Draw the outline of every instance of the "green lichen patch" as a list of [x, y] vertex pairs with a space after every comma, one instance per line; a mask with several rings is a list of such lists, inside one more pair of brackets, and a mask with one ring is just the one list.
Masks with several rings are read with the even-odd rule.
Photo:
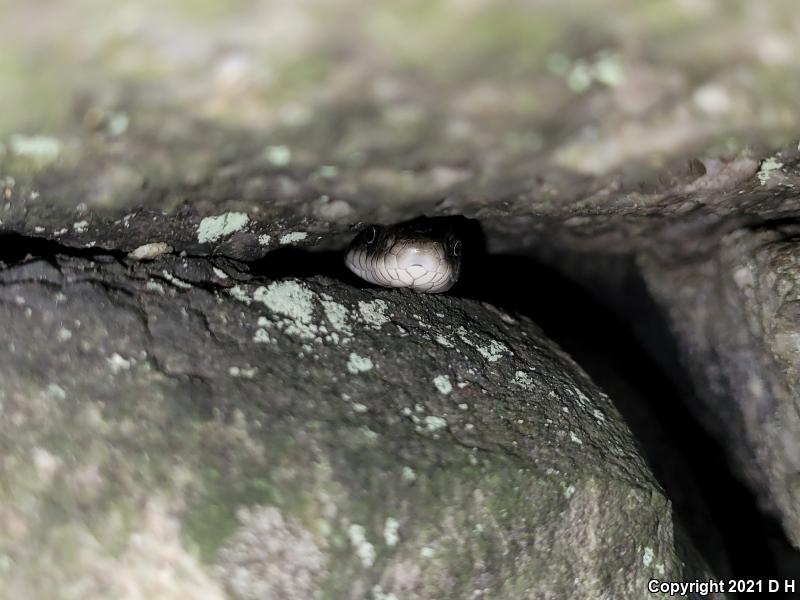
[[319, 331], [319, 327], [314, 321], [315, 294], [306, 287], [296, 281], [282, 281], [259, 287], [253, 293], [253, 300], [263, 303], [273, 312], [283, 316], [282, 326], [286, 333], [305, 339], [313, 339]]
[[291, 161], [291, 150], [287, 146], [281, 145], [276, 146], [270, 146], [264, 150], [265, 157], [269, 163], [276, 167], [284, 167], [289, 165]]
[[204, 218], [199, 225], [197, 229], [197, 238], [198, 242], [203, 243], [214, 242], [244, 228], [249, 223], [249, 218], [247, 214], [239, 212], [228, 212], [228, 213]]
[[759, 181], [762, 186], [767, 185], [771, 177], [774, 172], [779, 172], [784, 165], [775, 157], [770, 157], [761, 162], [761, 164], [757, 176]]
[[453, 389], [452, 385], [448, 376], [446, 375], [437, 375], [433, 380], [434, 385], [439, 392], [443, 394], [449, 394]]
[[386, 301], [379, 299], [371, 301], [362, 301], [358, 303], [359, 311], [364, 322], [370, 326], [378, 329], [391, 320], [388, 313], [389, 309], [389, 305]]
[[374, 366], [373, 362], [369, 357], [365, 357], [353, 352], [349, 356], [347, 363], [347, 370], [354, 375], [372, 370]]
[[296, 243], [305, 240], [308, 236], [308, 232], [297, 231], [299, 232], [290, 232], [283, 235], [279, 238], [279, 243], [283, 245]]
[[8, 144], [10, 153], [18, 157], [28, 158], [41, 167], [49, 164], [57, 160], [62, 153], [63, 145], [62, 141], [57, 138], [43, 135], [31, 136], [17, 134], [10, 136]]

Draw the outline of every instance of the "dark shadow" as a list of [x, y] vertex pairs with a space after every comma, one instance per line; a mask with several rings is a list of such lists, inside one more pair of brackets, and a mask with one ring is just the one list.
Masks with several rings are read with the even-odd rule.
[[79, 257], [95, 260], [121, 260], [127, 254], [123, 251], [98, 248], [83, 248], [68, 246], [52, 240], [13, 233], [0, 233], [0, 264], [13, 265], [23, 261], [29, 256], [51, 262], [56, 256], [61, 255]]
[[248, 264], [250, 274], [271, 279], [277, 279], [290, 277], [305, 278], [316, 276], [322, 276], [332, 278], [360, 288], [374, 287], [348, 270], [344, 263], [343, 252], [315, 252], [293, 247], [288, 247], [269, 252], [265, 257]]

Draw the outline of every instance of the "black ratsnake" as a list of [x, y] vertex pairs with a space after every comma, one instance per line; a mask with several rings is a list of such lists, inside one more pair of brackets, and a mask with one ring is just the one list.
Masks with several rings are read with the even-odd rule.
[[351, 271], [368, 282], [385, 287], [408, 288], [421, 292], [436, 293], [447, 291], [455, 284], [460, 275], [467, 220], [462, 217], [443, 217], [431, 218], [421, 217], [405, 222], [388, 226], [371, 225], [365, 228], [353, 239], [345, 254], [345, 264]]

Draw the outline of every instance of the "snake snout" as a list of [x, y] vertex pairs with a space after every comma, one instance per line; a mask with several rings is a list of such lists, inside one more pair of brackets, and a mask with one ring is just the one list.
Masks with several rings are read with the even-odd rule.
[[435, 248], [427, 247], [423, 248], [415, 247], [406, 247], [397, 254], [397, 265], [399, 269], [405, 270], [417, 278], [427, 272], [436, 271], [441, 261], [441, 258]]

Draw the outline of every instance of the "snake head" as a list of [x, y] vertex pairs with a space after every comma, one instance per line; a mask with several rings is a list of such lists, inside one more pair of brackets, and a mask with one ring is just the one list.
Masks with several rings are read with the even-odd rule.
[[462, 241], [452, 228], [435, 219], [422, 218], [391, 226], [371, 225], [362, 230], [352, 241], [345, 255], [345, 263], [350, 270], [367, 282], [386, 287], [407, 287], [421, 292], [436, 293], [450, 289], [457, 281], [460, 271]]

